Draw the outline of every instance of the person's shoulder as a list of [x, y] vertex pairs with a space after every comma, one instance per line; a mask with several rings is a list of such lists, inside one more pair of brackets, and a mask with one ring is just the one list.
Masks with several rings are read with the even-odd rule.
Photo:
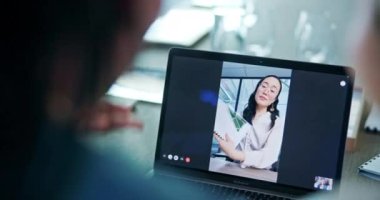
[[283, 126], [284, 124], [284, 118], [280, 117], [281, 116], [276, 116], [276, 118], [275, 127], [276, 125], [279, 126]]

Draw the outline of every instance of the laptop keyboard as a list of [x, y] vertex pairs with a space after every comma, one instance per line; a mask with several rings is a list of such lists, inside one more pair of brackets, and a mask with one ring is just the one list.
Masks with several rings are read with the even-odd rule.
[[219, 185], [209, 184], [211, 183], [196, 182], [195, 184], [200, 193], [204, 193], [210, 195], [216, 199], [237, 200], [287, 200], [291, 200], [288, 198], [262, 193], [256, 192], [227, 187]]

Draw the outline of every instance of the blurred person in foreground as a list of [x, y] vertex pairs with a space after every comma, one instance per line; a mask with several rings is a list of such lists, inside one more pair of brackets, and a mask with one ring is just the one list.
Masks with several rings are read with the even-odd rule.
[[352, 55], [354, 59], [354, 65], [357, 70], [359, 77], [363, 83], [363, 87], [367, 90], [367, 93], [372, 100], [376, 103], [380, 103], [380, 32], [380, 0], [366, 0], [359, 3], [360, 5], [359, 15], [355, 23], [356, 29], [350, 39], [352, 43], [351, 50]]
[[128, 69], [139, 46], [144, 33], [157, 14], [160, 2], [156, 0], [40, 0], [36, 1], [14, 1], [2, 5], [3, 15], [12, 14], [1, 18], [2, 34], [1, 57], [2, 69], [0, 81], [2, 96], [1, 123], [1, 141], [0, 199], [163, 199], [170, 198], [170, 191], [181, 192], [181, 187], [178, 191], [175, 187], [143, 180], [142, 175], [121, 159], [97, 154], [81, 143], [79, 136], [93, 129], [104, 130], [116, 127], [141, 127], [140, 123], [132, 118], [129, 108], [119, 109], [99, 100], [119, 75]]
[[[352, 24], [351, 32], [349, 30], [348, 40], [347, 40], [352, 60], [358, 77], [369, 98], [375, 103], [380, 104], [380, 0], [364, 0], [359, 2], [355, 2], [357, 5], [356, 15]], [[367, 188], [361, 186], [359, 182], [350, 182], [349, 180], [344, 182], [344, 188], [341, 189], [340, 193], [344, 193], [344, 197], [349, 197], [349, 199], [380, 199], [380, 191], [372, 191], [368, 193]], [[331, 199], [331, 196], [327, 193], [321, 194], [317, 193], [316, 195], [310, 197], [310, 199]]]

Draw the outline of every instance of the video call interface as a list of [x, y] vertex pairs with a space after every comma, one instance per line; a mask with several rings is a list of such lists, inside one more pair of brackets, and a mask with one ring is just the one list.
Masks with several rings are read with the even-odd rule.
[[160, 162], [171, 165], [223, 174], [238, 177], [316, 190], [332, 190], [334, 186], [334, 181], [341, 175], [337, 165], [339, 158], [339, 146], [345, 134], [343, 132], [344, 116], [349, 88], [349, 77], [343, 75], [287, 69], [281, 67], [253, 65], [238, 63], [199, 59], [178, 56], [173, 58], [167, 88], [167, 99], [163, 117], [161, 139], [159, 150]]

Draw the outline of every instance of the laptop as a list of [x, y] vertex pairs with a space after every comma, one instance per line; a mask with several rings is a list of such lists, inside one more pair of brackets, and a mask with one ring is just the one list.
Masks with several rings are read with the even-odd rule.
[[252, 195], [274, 195], [283, 198], [299, 198], [314, 192], [333, 193], [339, 189], [338, 184], [341, 177], [342, 167], [353, 86], [353, 74], [351, 69], [347, 67], [231, 54], [176, 48], [170, 49], [154, 166], [154, 177], [169, 177], [209, 185], [204, 187], [214, 191], [216, 186], [225, 188], [225, 191], [236, 192], [246, 198], [251, 199]]

